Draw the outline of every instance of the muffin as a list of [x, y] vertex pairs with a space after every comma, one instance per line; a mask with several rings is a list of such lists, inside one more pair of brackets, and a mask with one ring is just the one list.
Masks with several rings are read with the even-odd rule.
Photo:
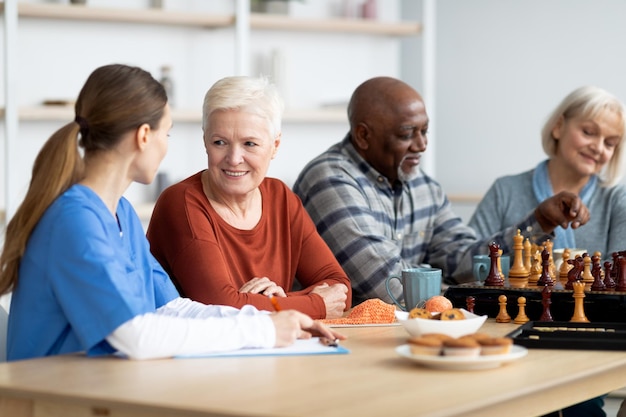
[[409, 312], [409, 318], [414, 318], [431, 319], [431, 313], [427, 310], [423, 308], [416, 308], [418, 307], [411, 309]]
[[476, 357], [480, 355], [481, 351], [481, 345], [475, 340], [466, 336], [461, 338], [448, 340], [443, 342], [443, 356], [453, 356]]
[[490, 338], [486, 338], [478, 341], [481, 347], [481, 355], [495, 355], [506, 354], [510, 352], [513, 341], [511, 338], [505, 337], [492, 337]]
[[494, 337], [490, 335], [490, 334], [482, 332], [476, 332], [462, 337], [470, 337], [479, 342], [479, 344], [481, 340], [490, 339]]
[[422, 355], [439, 356], [441, 353], [443, 345], [443, 340], [433, 337], [419, 336], [421, 337], [412, 337], [408, 339], [408, 343], [410, 348], [411, 353], [415, 355]]
[[442, 342], [448, 340], [454, 339], [455, 338], [451, 336], [446, 334], [440, 333], [427, 333], [422, 335], [424, 337], [432, 337], [441, 340]]
[[465, 317], [463, 313], [460, 309], [456, 308], [452, 308], [444, 311], [441, 313], [440, 320], [460, 320], [465, 319]]

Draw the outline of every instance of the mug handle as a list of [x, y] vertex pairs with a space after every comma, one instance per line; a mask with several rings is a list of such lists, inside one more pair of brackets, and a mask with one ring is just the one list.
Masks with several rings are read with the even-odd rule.
[[483, 263], [475, 263], [473, 266], [473, 275], [477, 281], [482, 282], [486, 279], [486, 275], [485, 278], [481, 279], [481, 270], [485, 269], [487, 272], [488, 270], [487, 266]]
[[387, 278], [385, 282], [385, 287], [388, 294], [391, 299], [401, 310], [406, 311], [406, 310], [405, 306], [400, 303], [394, 296], [391, 291], [389, 284], [391, 280], [396, 279], [402, 283], [401, 279], [399, 276], [393, 275]]

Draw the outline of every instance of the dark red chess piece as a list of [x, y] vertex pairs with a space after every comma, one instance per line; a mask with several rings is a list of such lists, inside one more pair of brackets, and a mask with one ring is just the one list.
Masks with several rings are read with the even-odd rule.
[[604, 264], [605, 274], [604, 279], [604, 283], [608, 291], [609, 290], [614, 290], [616, 286], [616, 284], [612, 276], [611, 270], [612, 266], [611, 262], [605, 260]]
[[485, 280], [484, 285], [487, 286], [504, 286], [504, 280], [499, 272], [498, 267], [497, 269], [498, 259], [500, 256], [499, 252], [500, 246], [495, 242], [489, 243], [489, 256], [491, 261], [490, 270], [488, 275]]
[[549, 286], [553, 286], [554, 282], [551, 277], [549, 273], [550, 266], [549, 261], [550, 252], [545, 248], [544, 248], [541, 255], [542, 259], [542, 272], [538, 280], [536, 285], [539, 287], [548, 285]]
[[573, 290], [573, 283], [581, 280], [581, 275], [584, 268], [584, 259], [580, 256], [576, 256], [576, 259], [568, 259], [568, 263], [574, 266], [569, 270], [568, 275], [568, 280], [565, 286], [565, 290]]
[[473, 314], [474, 312], [475, 301], [475, 297], [473, 296], [469, 296], [467, 297], [466, 298], [466, 310], [469, 312]]
[[622, 256], [618, 256], [617, 261], [619, 262], [618, 273], [619, 274], [616, 281], [616, 286], [615, 291], [626, 291], [626, 257]]
[[540, 318], [540, 321], [553, 321], [550, 310], [551, 300], [551, 293], [552, 291], [550, 285], [545, 285], [542, 291], [542, 298], [543, 312]]
[[594, 278], [594, 280], [590, 288], [593, 291], [604, 291], [607, 289], [602, 278], [602, 268], [600, 264], [600, 260], [599, 256], [593, 255], [591, 258], [592, 264], [591, 273]]
[[611, 273], [611, 277], [617, 284], [618, 276], [619, 264], [618, 257], [620, 256], [618, 252], [613, 252], [612, 255], [613, 262], [612, 265]]

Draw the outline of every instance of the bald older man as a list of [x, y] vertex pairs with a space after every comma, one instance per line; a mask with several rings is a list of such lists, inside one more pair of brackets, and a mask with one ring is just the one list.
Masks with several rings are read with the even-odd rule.
[[[421, 154], [426, 151], [429, 120], [423, 100], [419, 93], [402, 81], [388, 77], [376, 77], [366, 81], [355, 89], [348, 106], [350, 130], [345, 138], [311, 161], [300, 174], [293, 189], [300, 197], [322, 236], [351, 280], [353, 291], [353, 306], [369, 298], [379, 298], [391, 303], [385, 287], [386, 277], [400, 274], [402, 269], [427, 264], [442, 269], [444, 282], [450, 284], [474, 281], [471, 275], [472, 255], [487, 252], [489, 242], [496, 241], [506, 254], [510, 251], [517, 228], [545, 240], [554, 238], [553, 231], [558, 224], [577, 228], [589, 219], [588, 211], [576, 195], [560, 194], [544, 202], [521, 222], [484, 240], [478, 240], [473, 230], [462, 223], [461, 219], [453, 213], [450, 203], [440, 185], [422, 171], [419, 165]], [[397, 299], [402, 299], [402, 289], [395, 279], [391, 289]]]

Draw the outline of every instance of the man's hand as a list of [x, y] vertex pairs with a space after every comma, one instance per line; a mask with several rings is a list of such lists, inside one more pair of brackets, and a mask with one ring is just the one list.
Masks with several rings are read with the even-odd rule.
[[538, 222], [541, 226], [544, 232], [550, 233], [558, 226], [565, 228], [570, 227], [575, 229], [587, 223], [590, 217], [589, 211], [582, 201], [577, 195], [570, 192], [563, 191], [543, 201], [535, 210], [535, 216]]

